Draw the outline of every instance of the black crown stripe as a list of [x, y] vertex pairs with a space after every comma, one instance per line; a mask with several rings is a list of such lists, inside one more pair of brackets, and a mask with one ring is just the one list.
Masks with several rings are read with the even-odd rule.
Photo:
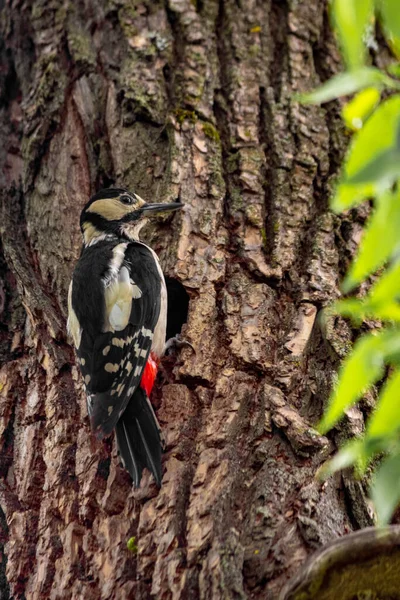
[[103, 189], [99, 191], [94, 195], [90, 198], [90, 202], [101, 199], [106, 199], [116, 197], [124, 193], [131, 195], [130, 194], [130, 193], [127, 189], [123, 188], [109, 188], [107, 189]]

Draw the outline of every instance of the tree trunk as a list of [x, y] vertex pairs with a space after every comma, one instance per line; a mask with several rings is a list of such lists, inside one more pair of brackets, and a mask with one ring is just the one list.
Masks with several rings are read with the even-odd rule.
[[[336, 102], [322, 108], [299, 105], [293, 94], [316, 86], [339, 69], [338, 55], [329, 27], [325, 2], [318, 0], [25, 0], [2, 0], [0, 150], [3, 163], [0, 358], [1, 419], [0, 504], [2, 555], [0, 578], [1, 598], [54, 599], [276, 599], [282, 586], [316, 547], [371, 521], [361, 484], [339, 475], [322, 484], [313, 476], [340, 439], [362, 429], [362, 413], [354, 408], [340, 432], [328, 440], [312, 430], [322, 412], [338, 362], [347, 349], [352, 333], [341, 320], [328, 320], [322, 328], [316, 313], [338, 294], [338, 282], [358, 238], [364, 214], [361, 208], [340, 220], [327, 211], [332, 179], [337, 172], [345, 142]], [[112, 184], [129, 188], [151, 202], [180, 199], [187, 206], [181, 213], [158, 222], [142, 236], [157, 251], [169, 280], [170, 299], [169, 334], [180, 331], [191, 344], [165, 359], [153, 399], [166, 439], [162, 488], [158, 490], [148, 472], [137, 492], [117, 459], [114, 438], [98, 443], [91, 437], [80, 376], [66, 332], [67, 287], [80, 248], [79, 213], [91, 194]]]

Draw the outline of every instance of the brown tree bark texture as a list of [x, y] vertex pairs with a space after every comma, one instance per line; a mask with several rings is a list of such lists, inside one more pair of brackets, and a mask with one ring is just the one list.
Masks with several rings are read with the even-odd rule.
[[[316, 470], [333, 450], [336, 441], [362, 428], [362, 413], [354, 408], [336, 439], [320, 437], [313, 428], [323, 409], [338, 362], [345, 352], [352, 334], [342, 322], [328, 320], [322, 327], [316, 317], [319, 309], [338, 295], [338, 282], [360, 234], [363, 210], [340, 219], [328, 212], [328, 199], [345, 145], [338, 106], [301, 106], [292, 94], [315, 86], [338, 70], [340, 61], [330, 31], [325, 1], [317, 0], [25, 0], [5, 0], [1, 13], [1, 61], [0, 147], [2, 166], [2, 243], [0, 300], [1, 418], [0, 504], [2, 555], [0, 570], [1, 598], [54, 599], [273, 599], [312, 550], [346, 532], [371, 522], [362, 486], [344, 475], [322, 483], [315, 479]], [[90, 434], [81, 382], [66, 331], [66, 298], [70, 276], [80, 248], [79, 213], [91, 193], [110, 184], [124, 185], [150, 201], [183, 200], [186, 210], [151, 227], [144, 236], [159, 254], [166, 274], [183, 285], [191, 301], [182, 334], [195, 348], [185, 347], [166, 360], [154, 397], [166, 441], [163, 484], [158, 491], [147, 473], [141, 489], [135, 492], [125, 471], [118, 464], [114, 439], [95, 443]], [[134, 536], [138, 551], [127, 550], [127, 540]]]

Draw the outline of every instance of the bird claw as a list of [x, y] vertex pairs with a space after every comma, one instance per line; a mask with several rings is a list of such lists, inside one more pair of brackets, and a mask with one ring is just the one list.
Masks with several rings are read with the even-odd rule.
[[184, 339], [182, 339], [181, 334], [177, 334], [177, 335], [168, 339], [164, 347], [164, 354], [173, 347], [180, 349], [186, 346], [189, 346], [193, 351], [195, 354], [195, 350], [192, 344], [188, 341]]

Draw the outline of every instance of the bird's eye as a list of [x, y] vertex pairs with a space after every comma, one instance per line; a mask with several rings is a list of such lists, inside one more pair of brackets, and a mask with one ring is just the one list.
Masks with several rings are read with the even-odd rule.
[[134, 203], [134, 199], [131, 196], [127, 195], [124, 195], [120, 196], [120, 201], [125, 204], [130, 205], [131, 205]]

